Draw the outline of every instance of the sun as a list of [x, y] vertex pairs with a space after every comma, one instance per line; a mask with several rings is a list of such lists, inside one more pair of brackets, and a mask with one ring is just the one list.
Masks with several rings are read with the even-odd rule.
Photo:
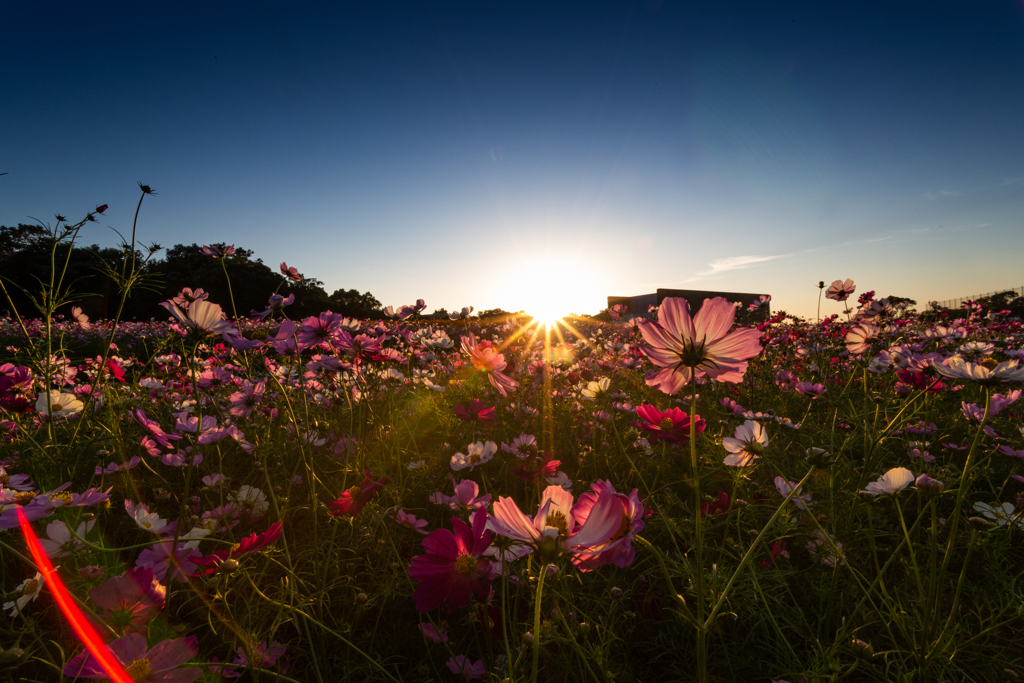
[[576, 260], [548, 255], [539, 255], [515, 265], [512, 270], [503, 276], [500, 294], [501, 299], [508, 302], [512, 310], [521, 310], [535, 319], [538, 323], [550, 326], [569, 315], [597, 312], [601, 307], [601, 286], [596, 269]]

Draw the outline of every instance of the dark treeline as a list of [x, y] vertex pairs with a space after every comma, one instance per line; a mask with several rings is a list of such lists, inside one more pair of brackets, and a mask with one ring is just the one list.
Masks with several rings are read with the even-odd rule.
[[[49, 284], [53, 263], [59, 276], [67, 259], [64, 283], [71, 288], [73, 301], [92, 319], [108, 319], [116, 315], [121, 299], [120, 286], [111, 273], [121, 273], [131, 258], [130, 249], [102, 248], [97, 245], [73, 247], [68, 260], [68, 245], [59, 243], [54, 251], [54, 240], [49, 230], [42, 226], [20, 224], [16, 227], [0, 226], [0, 276], [18, 312], [24, 317], [37, 317], [39, 313], [27, 294], [39, 298], [43, 284]], [[378, 319], [383, 317], [382, 305], [371, 293], [340, 289], [328, 295], [319, 280], [305, 277], [298, 283], [287, 280], [277, 268], [266, 265], [249, 250], [236, 247], [235, 254], [224, 260], [238, 315], [244, 317], [267, 308], [268, 301], [275, 292], [283, 296], [295, 295], [295, 302], [285, 310], [293, 318], [315, 315], [327, 309], [351, 317]], [[123, 320], [165, 319], [168, 315], [159, 305], [186, 287], [208, 291], [211, 301], [221, 305], [227, 316], [232, 314], [231, 296], [220, 260], [201, 253], [200, 244], [179, 244], [147, 260], [147, 252], [136, 252], [136, 261], [141, 264], [142, 279], [131, 291], [121, 316]], [[11, 305], [0, 293], [0, 309], [9, 309]]]

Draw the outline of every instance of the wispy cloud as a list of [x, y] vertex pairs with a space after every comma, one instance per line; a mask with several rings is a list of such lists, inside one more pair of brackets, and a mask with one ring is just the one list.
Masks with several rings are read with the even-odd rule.
[[961, 193], [958, 191], [944, 189], [935, 193], [931, 192], [926, 192], [924, 195], [926, 198], [932, 201], [946, 197], [957, 196]]
[[757, 264], [771, 261], [792, 256], [792, 253], [773, 255], [757, 255], [735, 256], [715, 260], [709, 263], [706, 269], [684, 280], [678, 284], [685, 284], [704, 279], [712, 278], [727, 272], [748, 268]]
[[1008, 177], [1003, 179], [1001, 185], [1005, 186], [1021, 184], [1024, 183], [1024, 175], [1019, 177]]

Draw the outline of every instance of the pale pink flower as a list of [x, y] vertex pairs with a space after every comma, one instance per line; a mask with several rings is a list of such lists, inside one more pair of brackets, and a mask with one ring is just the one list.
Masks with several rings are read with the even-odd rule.
[[871, 496], [886, 495], [890, 495], [899, 491], [905, 488], [914, 482], [915, 478], [911, 471], [902, 467], [897, 467], [889, 470], [877, 480], [868, 484], [865, 490], [861, 491], [862, 494]]
[[871, 346], [869, 342], [877, 337], [880, 331], [878, 327], [872, 323], [866, 322], [859, 322], [852, 326], [846, 337], [847, 347], [848, 351], [852, 354], [860, 354], [866, 351], [870, 350]]
[[722, 439], [722, 445], [731, 454], [724, 458], [723, 463], [728, 466], [743, 467], [752, 465], [754, 460], [759, 459], [760, 455], [768, 444], [768, 437], [763, 427], [760, 423], [747, 419], [744, 424], [735, 428], [733, 437], [726, 437]]
[[478, 441], [467, 446], [467, 454], [457, 453], [452, 456], [450, 465], [452, 470], [456, 471], [460, 471], [467, 468], [471, 470], [491, 460], [497, 452], [497, 446], [495, 442], [491, 441], [484, 442]]
[[556, 555], [564, 551], [587, 554], [593, 556], [622, 543], [625, 537], [612, 541], [622, 523], [623, 507], [616, 493], [606, 490], [601, 492], [591, 508], [585, 524], [577, 525], [573, 513], [573, 495], [558, 486], [548, 486], [543, 493], [537, 514], [533, 519], [524, 514], [511, 498], [499, 497], [499, 501], [493, 505], [493, 514], [488, 521], [488, 526], [500, 535], [517, 541], [531, 550], [539, 550], [546, 555]]
[[286, 262], [282, 262], [280, 265], [280, 270], [283, 275], [293, 282], [301, 282], [303, 278], [299, 274], [297, 268], [287, 266]]
[[428, 533], [425, 529], [428, 521], [418, 518], [414, 515], [407, 513], [403, 510], [399, 509], [396, 514], [395, 518], [395, 522], [421, 534], [425, 535]]
[[204, 300], [196, 300], [188, 307], [187, 313], [183, 313], [179, 307], [170, 301], [160, 302], [161, 306], [168, 310], [177, 322], [188, 328], [194, 335], [202, 337], [208, 335], [214, 336], [233, 332], [237, 333], [232, 323], [224, 318], [221, 306]]
[[689, 383], [694, 374], [699, 377], [705, 374], [714, 379], [726, 382], [740, 382], [748, 365], [747, 361], [763, 351], [759, 341], [760, 333], [754, 328], [742, 328], [729, 332], [735, 317], [736, 308], [722, 297], [705, 300], [695, 317], [691, 319], [688, 302], [684, 299], [671, 297], [664, 300], [658, 312], [659, 322], [646, 321], [639, 327], [648, 346], [641, 347], [643, 351], [661, 370], [650, 373], [646, 380], [648, 385], [657, 387], [666, 394], [675, 394]]
[[845, 282], [840, 280], [836, 280], [830, 285], [826, 291], [826, 298], [837, 301], [846, 301], [856, 289], [853, 279], [846, 279]]
[[71, 317], [76, 320], [76, 321], [83, 330], [91, 330], [91, 325], [88, 316], [84, 314], [81, 308], [74, 305], [71, 310]]

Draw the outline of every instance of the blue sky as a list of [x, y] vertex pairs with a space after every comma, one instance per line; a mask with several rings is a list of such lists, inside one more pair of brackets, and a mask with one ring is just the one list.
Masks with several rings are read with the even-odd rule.
[[529, 308], [542, 298], [556, 299], [566, 312], [594, 313], [608, 297], [672, 287], [772, 293], [775, 307], [814, 316], [818, 281], [852, 278], [864, 289], [929, 301], [1024, 285], [1024, 1], [983, 2], [672, 3], [640, 2], [109, 3], [83, 6], [22, 3], [5, 11], [7, 29], [0, 53], [0, 173], [0, 225], [77, 215], [109, 202], [107, 216], [84, 235], [86, 243], [115, 244], [112, 230], [130, 231], [139, 180], [160, 193], [143, 204], [140, 239], [161, 244], [226, 242], [252, 249], [270, 265], [285, 261], [334, 288], [356, 288], [396, 307], [422, 297], [433, 307]]

